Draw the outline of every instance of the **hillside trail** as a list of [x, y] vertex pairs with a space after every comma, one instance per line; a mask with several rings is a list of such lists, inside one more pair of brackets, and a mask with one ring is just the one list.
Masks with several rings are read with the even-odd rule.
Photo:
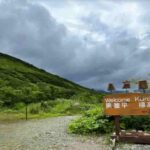
[[[64, 117], [50, 118], [38, 120], [36, 120], [20, 121], [12, 123], [0, 123], [0, 150], [111, 150], [111, 149], [106, 139], [102, 136], [97, 137], [91, 136], [92, 137], [74, 135], [70, 134], [67, 133], [67, 128], [68, 124], [71, 120], [75, 118], [76, 117], [70, 116], [66, 116]], [[118, 147], [117, 150], [150, 150], [150, 146], [135, 145], [131, 145], [125, 144]]]

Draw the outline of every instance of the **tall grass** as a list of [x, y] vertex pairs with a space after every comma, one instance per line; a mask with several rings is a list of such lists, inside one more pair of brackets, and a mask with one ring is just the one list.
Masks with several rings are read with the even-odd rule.
[[[28, 119], [37, 118], [53, 117], [57, 116], [74, 115], [80, 115], [86, 111], [91, 109], [99, 105], [97, 104], [92, 104], [77, 100], [75, 100], [69, 99], [71, 100], [65, 99], [57, 99], [57, 100], [41, 102], [42, 103], [32, 103], [28, 105]], [[12, 109], [4, 108], [0, 110], [0, 119], [1, 121], [8, 120], [13, 120], [24, 119], [25, 117], [25, 104], [23, 103], [17, 103]]]

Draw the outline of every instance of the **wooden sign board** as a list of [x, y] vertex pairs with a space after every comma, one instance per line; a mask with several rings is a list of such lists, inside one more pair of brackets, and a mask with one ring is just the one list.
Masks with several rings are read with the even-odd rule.
[[134, 93], [130, 93], [126, 94], [111, 94], [107, 96], [104, 97], [104, 100], [105, 114], [111, 116], [117, 116], [134, 115], [150, 115], [150, 94]]

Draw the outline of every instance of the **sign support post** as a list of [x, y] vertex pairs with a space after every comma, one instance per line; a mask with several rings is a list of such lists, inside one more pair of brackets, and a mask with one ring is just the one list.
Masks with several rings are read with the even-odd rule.
[[111, 137], [117, 141], [115, 142], [120, 142], [118, 141], [125, 142], [141, 144], [150, 144], [150, 132], [146, 131], [122, 131], [120, 128], [120, 117], [123, 116], [149, 116], [150, 114], [150, 94], [138, 93], [129, 93], [127, 94], [111, 94], [104, 97], [104, 100], [105, 114], [109, 116], [114, 116], [115, 128], [116, 135], [114, 135]]
[[120, 119], [120, 116], [116, 116], [114, 117], [115, 121], [114, 119], [115, 123], [115, 127], [116, 135], [117, 140], [116, 138], [117, 142], [119, 140], [120, 130], [120, 121], [119, 123]]

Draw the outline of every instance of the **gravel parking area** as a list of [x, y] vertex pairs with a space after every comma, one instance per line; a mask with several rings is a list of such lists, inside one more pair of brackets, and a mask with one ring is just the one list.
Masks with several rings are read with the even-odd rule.
[[[65, 116], [67, 117], [62, 117], [52, 118], [37, 120], [21, 121], [14, 123], [0, 123], [0, 150], [108, 150], [112, 149], [106, 144], [106, 142], [103, 137], [90, 137], [67, 134], [67, 126], [70, 121], [76, 117], [69, 116]], [[117, 150], [150, 150], [150, 146], [136, 145], [123, 144], [118, 146]]]

